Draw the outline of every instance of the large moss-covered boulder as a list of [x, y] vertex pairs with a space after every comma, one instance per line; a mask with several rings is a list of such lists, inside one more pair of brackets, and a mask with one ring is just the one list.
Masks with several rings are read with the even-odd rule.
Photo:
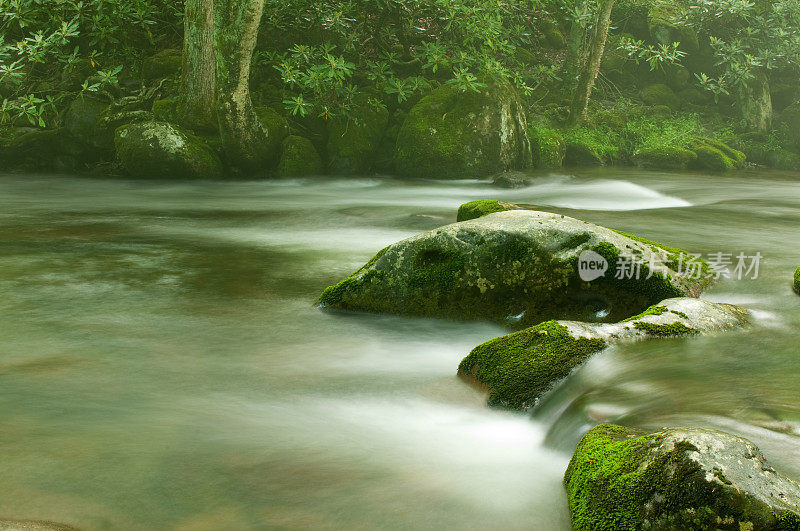
[[182, 50], [178, 48], [170, 48], [162, 50], [155, 54], [144, 59], [142, 63], [142, 75], [146, 81], [150, 81], [163, 78], [169, 77], [178, 73], [182, 65]]
[[109, 147], [99, 123], [100, 118], [109, 106], [107, 102], [88, 96], [82, 96], [75, 99], [66, 110], [63, 117], [63, 128], [74, 138], [79, 141], [89, 149], [104, 149]]
[[328, 121], [328, 140], [327, 149], [329, 168], [332, 173], [345, 175], [358, 174], [364, 174], [371, 171], [376, 157], [376, 153], [388, 123], [389, 115], [385, 107], [374, 105], [368, 98], [360, 98], [346, 116], [338, 116]]
[[[334, 309], [466, 319], [490, 320], [520, 327], [538, 323], [546, 319], [573, 318], [588, 319], [604, 314], [610, 322], [633, 315], [666, 298], [682, 296], [697, 296], [710, 281], [707, 270], [677, 272], [681, 250], [661, 247], [657, 244], [572, 218], [546, 212], [512, 210], [492, 213], [479, 218], [438, 228], [389, 246], [351, 276], [324, 291], [320, 299], [321, 305]], [[615, 278], [615, 266], [629, 256], [641, 261], [639, 278]], [[588, 280], [579, 258], [606, 266], [606, 274]]]
[[118, 159], [129, 175], [141, 178], [212, 179], [222, 177], [222, 165], [216, 154], [197, 137], [172, 124], [165, 122], [145, 122], [122, 126], [116, 130], [115, 145]]
[[412, 108], [400, 129], [396, 143], [395, 164], [398, 173], [407, 176], [427, 178], [481, 178], [509, 169], [523, 169], [531, 166], [531, 152], [526, 119], [523, 107], [513, 87], [507, 84], [495, 84], [476, 92], [462, 92], [447, 84], [433, 91]]
[[278, 168], [278, 175], [281, 177], [302, 177], [321, 174], [323, 170], [323, 166], [320, 158], [312, 142], [306, 138], [294, 135], [292, 135], [283, 140], [282, 152]]
[[533, 127], [529, 129], [529, 135], [531, 143], [534, 167], [541, 169], [558, 169], [562, 167], [566, 154], [566, 145], [564, 139], [560, 133], [553, 129]]
[[746, 160], [746, 155], [740, 151], [736, 150], [725, 144], [716, 140], [708, 138], [695, 138], [690, 142], [689, 149], [695, 152], [697, 157], [692, 164], [696, 168], [722, 172], [742, 168]]
[[273, 109], [267, 106], [255, 106], [254, 110], [266, 134], [266, 143], [261, 147], [265, 155], [266, 159], [270, 161], [273, 165], [277, 164], [281, 155], [283, 142], [289, 135], [289, 126], [286, 119]]
[[622, 529], [707, 530], [800, 530], [800, 485], [773, 469], [759, 449], [751, 441], [719, 431], [703, 428], [674, 428], [648, 433], [613, 425], [600, 425], [589, 431], [580, 442], [565, 474], [565, 481], [573, 527], [580, 530], [615, 531]]
[[565, 145], [565, 151], [564, 164], [568, 166], [579, 167], [601, 166], [605, 164], [604, 158], [592, 144], [584, 139], [578, 137], [566, 138]]
[[84, 147], [71, 135], [64, 129], [43, 129], [27, 127], [0, 126], [0, 170], [70, 172], [80, 169], [84, 151]]
[[800, 103], [794, 103], [782, 111], [778, 117], [776, 125], [786, 136], [789, 141], [793, 144], [795, 148], [800, 149]]
[[677, 146], [664, 145], [664, 146], [649, 147], [639, 150], [634, 154], [633, 161], [636, 166], [644, 168], [656, 169], [685, 170], [697, 160], [697, 155], [695, 152], [685, 148]]
[[646, 87], [642, 92], [642, 101], [649, 106], [667, 106], [672, 110], [676, 110], [680, 107], [681, 101], [672, 89], [668, 86], [664, 84], [656, 84]]
[[574, 368], [611, 343], [653, 338], [689, 336], [742, 327], [748, 322], [747, 312], [735, 306], [713, 303], [693, 298], [676, 298], [666, 300], [649, 308], [639, 315], [618, 323], [606, 324], [566, 321], [549, 321], [521, 331], [491, 340], [475, 348], [459, 365], [459, 376], [475, 380], [489, 391], [489, 405], [518, 409], [534, 406], [537, 400], [556, 383], [566, 377]]

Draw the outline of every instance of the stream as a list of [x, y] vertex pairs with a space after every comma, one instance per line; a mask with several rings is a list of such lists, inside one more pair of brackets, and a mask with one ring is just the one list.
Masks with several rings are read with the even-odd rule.
[[[755, 441], [777, 469], [800, 481], [800, 298], [791, 291], [791, 276], [800, 263], [800, 174], [756, 170], [717, 176], [613, 168], [538, 175], [533, 187], [505, 191], [477, 181], [410, 181], [391, 178], [317, 179], [258, 182], [156, 182], [39, 175], [0, 174], [0, 517], [52, 520], [89, 530], [334, 529], [571, 529], [561, 478], [579, 437], [595, 423], [609, 421], [644, 427], [691, 425], [716, 427]], [[486, 197], [528, 204], [701, 253], [762, 254], [758, 278], [724, 278], [703, 297], [747, 306], [756, 316], [752, 329], [711, 337], [669, 339], [614, 346], [592, 359], [546, 397], [534, 414], [487, 409], [482, 395], [455, 376], [459, 361], [476, 345], [505, 332], [495, 325], [385, 316], [333, 314], [314, 308], [315, 297], [391, 243], [454, 221], [459, 204]]]

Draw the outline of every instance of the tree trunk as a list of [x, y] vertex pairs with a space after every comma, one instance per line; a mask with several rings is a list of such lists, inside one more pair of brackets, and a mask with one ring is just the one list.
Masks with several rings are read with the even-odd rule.
[[214, 0], [185, 0], [185, 11], [183, 61], [180, 109], [184, 123], [191, 127], [201, 129], [212, 129], [216, 127], [216, 58], [214, 40]]
[[579, 69], [582, 64], [582, 55], [585, 37], [586, 28], [583, 26], [582, 21], [588, 10], [589, 5], [588, 0], [576, 0], [575, 5], [576, 19], [572, 24], [568, 37], [567, 44], [566, 56], [561, 68], [561, 77], [564, 81], [564, 86], [566, 90], [573, 90], [577, 82]]
[[586, 63], [582, 69], [573, 97], [570, 116], [570, 123], [575, 124], [586, 120], [587, 108], [594, 84], [599, 72], [611, 21], [611, 13], [615, 0], [600, 0], [595, 27], [589, 47]]
[[261, 123], [254, 110], [249, 91], [250, 68], [264, 6], [265, 0], [215, 0], [215, 40], [217, 56], [217, 108], [221, 136], [229, 163], [245, 171], [264, 170], [272, 161], [267, 139], [268, 133]]
[[763, 71], [759, 71], [756, 75], [754, 79], [749, 82], [747, 87], [740, 95], [740, 100], [739, 104], [742, 118], [748, 128], [755, 131], [764, 132], [770, 128], [773, 116], [773, 108], [768, 77]]

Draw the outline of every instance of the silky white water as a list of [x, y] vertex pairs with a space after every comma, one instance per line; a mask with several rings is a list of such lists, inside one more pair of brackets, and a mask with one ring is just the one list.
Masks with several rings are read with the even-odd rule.
[[[534, 187], [501, 191], [484, 182], [406, 181], [388, 178], [320, 179], [262, 182], [146, 182], [29, 175], [0, 175], [0, 493], [0, 518], [50, 519], [88, 529], [409, 529], [570, 529], [561, 478], [579, 436], [595, 422], [615, 421], [638, 426], [690, 424], [720, 427], [753, 439], [781, 471], [800, 480], [800, 298], [792, 293], [789, 280], [800, 261], [800, 179], [796, 174], [750, 172], [720, 176], [613, 170], [537, 175]], [[494, 325], [380, 316], [327, 314], [313, 305], [322, 289], [346, 276], [388, 243], [455, 221], [456, 208], [464, 201], [488, 197], [529, 204], [702, 253], [763, 253], [758, 280], [723, 280], [706, 296], [751, 307], [758, 320], [752, 329], [716, 337], [655, 341], [614, 347], [591, 360], [551, 394], [533, 415], [486, 409], [481, 394], [455, 378], [457, 365], [473, 346], [505, 332]]]

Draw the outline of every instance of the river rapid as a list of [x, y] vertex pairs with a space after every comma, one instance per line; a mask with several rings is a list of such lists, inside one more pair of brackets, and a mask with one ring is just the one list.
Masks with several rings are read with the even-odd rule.
[[[800, 262], [800, 174], [748, 171], [721, 176], [649, 172], [618, 168], [538, 175], [533, 187], [503, 191], [477, 181], [409, 181], [390, 178], [316, 179], [258, 182], [158, 182], [33, 175], [0, 176], [0, 518], [48, 519], [90, 530], [213, 529], [509, 529], [568, 530], [570, 525], [561, 479], [577, 440], [595, 422], [612, 421], [634, 426], [695, 425], [717, 427], [755, 441], [778, 470], [800, 481], [800, 298], [791, 291], [791, 276]], [[704, 297], [747, 306], [757, 318], [752, 329], [711, 337], [657, 340], [616, 346], [597, 356], [546, 397], [532, 415], [486, 409], [482, 395], [455, 377], [458, 363], [475, 345], [505, 332], [494, 324], [325, 313], [313, 305], [322, 289], [346, 276], [387, 244], [454, 221], [460, 203], [487, 197], [528, 204], [701, 253], [762, 254], [758, 279], [722, 279]]]

